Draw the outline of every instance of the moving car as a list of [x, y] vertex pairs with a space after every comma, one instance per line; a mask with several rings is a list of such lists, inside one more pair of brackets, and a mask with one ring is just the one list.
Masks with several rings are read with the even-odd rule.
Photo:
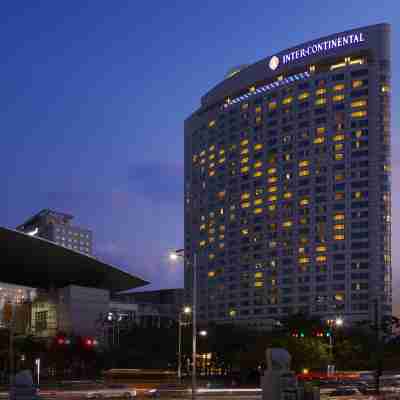
[[131, 389], [124, 385], [111, 385], [104, 389], [94, 390], [87, 393], [86, 398], [89, 399], [113, 399], [111, 398], [120, 399], [132, 399], [138, 395], [135, 389]]

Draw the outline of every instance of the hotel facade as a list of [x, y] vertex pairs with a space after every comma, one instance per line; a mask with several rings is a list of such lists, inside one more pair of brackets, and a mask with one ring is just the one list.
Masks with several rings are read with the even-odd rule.
[[391, 202], [390, 127], [390, 25], [378, 24], [332, 35], [305, 43], [272, 55], [251, 65], [245, 65], [232, 69], [224, 79], [201, 98], [201, 105], [185, 122], [185, 288], [190, 299], [192, 294], [193, 262], [197, 258], [198, 298], [197, 316], [201, 321], [234, 322], [257, 328], [268, 328], [274, 322], [297, 312], [324, 318], [341, 317], [348, 323], [391, 314]]

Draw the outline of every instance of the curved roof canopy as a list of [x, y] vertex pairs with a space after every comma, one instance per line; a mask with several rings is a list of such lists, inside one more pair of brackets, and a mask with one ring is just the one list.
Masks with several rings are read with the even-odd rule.
[[113, 266], [100, 261], [95, 258], [58, 245], [44, 239], [30, 236], [22, 232], [0, 227], [0, 258], [1, 262], [0, 275], [0, 281], [10, 283], [44, 289], [65, 287], [72, 284], [82, 286], [106, 289], [114, 292], [126, 290], [146, 285], [149, 283], [135, 276], [129, 274]]

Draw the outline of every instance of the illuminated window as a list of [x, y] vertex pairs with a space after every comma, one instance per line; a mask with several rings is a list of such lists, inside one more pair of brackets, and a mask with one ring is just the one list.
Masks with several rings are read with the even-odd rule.
[[206, 153], [206, 152], [204, 149], [202, 152], [201, 150], [200, 157], [201, 157], [205, 155]]
[[276, 210], [276, 205], [269, 205], [268, 208], [268, 210], [272, 212]]
[[345, 193], [343, 192], [336, 192], [334, 196], [334, 199], [337, 200], [344, 200], [345, 198]]
[[316, 67], [314, 66], [316, 65], [310, 65], [309, 68], [310, 73], [311, 72], [315, 72]]
[[334, 235], [334, 240], [340, 241], [345, 239], [345, 236], [343, 235]]
[[254, 210], [254, 214], [258, 214], [262, 212], [264, 210], [261, 208], [257, 208], [255, 209]]
[[284, 156], [284, 160], [286, 161], [290, 161], [292, 159], [292, 155], [289, 153], [285, 153]]
[[345, 229], [345, 225], [343, 224], [335, 224], [334, 226], [333, 224], [333, 229], [335, 230], [340, 230], [338, 231], [343, 230]]
[[327, 257], [325, 256], [317, 256], [316, 258], [316, 262], [319, 263], [325, 263], [327, 261]]
[[339, 213], [335, 214], [333, 219], [336, 221], [340, 221], [345, 219], [345, 215], [342, 213]]
[[335, 181], [341, 181], [345, 179], [345, 176], [342, 174], [336, 174], [335, 177]]
[[335, 296], [335, 301], [344, 301], [344, 294], [340, 293], [336, 293]]
[[256, 114], [257, 113], [261, 113], [262, 111], [262, 107], [261, 106], [257, 106], [255, 109]]
[[299, 172], [299, 176], [308, 176], [310, 173], [308, 169], [303, 169], [305, 170], [300, 170]]
[[358, 192], [360, 191], [354, 193], [354, 198], [359, 199], [363, 198], [362, 197], [362, 192]]
[[250, 207], [250, 202], [245, 202], [241, 204], [242, 209], [243, 208], [247, 208]]
[[338, 154], [335, 154], [335, 160], [338, 161], [343, 160], [344, 158], [344, 154], [340, 153], [336, 153]]
[[353, 80], [352, 82], [352, 86], [353, 88], [357, 88], [363, 86], [363, 81], [361, 80]]
[[241, 230], [241, 233], [244, 235], [248, 235], [249, 231], [247, 228], [245, 228]]
[[298, 260], [299, 263], [302, 264], [309, 263], [310, 260], [309, 257], [300, 257]]
[[241, 146], [245, 146], [249, 143], [248, 139], [245, 139], [241, 141], [240, 144]]
[[277, 201], [277, 197], [276, 195], [272, 195], [268, 197], [268, 201], [273, 202]]
[[253, 175], [254, 177], [258, 177], [262, 176], [263, 172], [262, 174], [262, 171], [256, 171]]
[[320, 98], [315, 101], [315, 105], [321, 105], [326, 104], [326, 98], [322, 98], [324, 97]]
[[336, 95], [332, 97], [333, 102], [339, 102], [344, 100], [344, 95]]
[[356, 118], [362, 118], [366, 116], [367, 115], [367, 111], [366, 110], [362, 110], [362, 111], [353, 112], [351, 113], [351, 117]]
[[241, 110], [245, 110], [248, 109], [249, 105], [248, 103], [243, 103], [241, 107], [243, 109]]
[[250, 198], [250, 193], [246, 192], [242, 194], [241, 197], [242, 200], [245, 200]]
[[301, 199], [299, 203], [300, 205], [301, 206], [305, 206], [309, 204], [309, 200], [308, 198], [304, 198], [302, 199]]
[[255, 86], [251, 86], [249, 89], [250, 92], [255, 92], [256, 89]]
[[254, 201], [254, 205], [259, 205], [263, 203], [263, 199], [257, 199]]
[[254, 148], [255, 151], [261, 150], [263, 148], [263, 144], [259, 143], [255, 145]]
[[224, 149], [220, 149], [219, 152], [220, 155], [222, 155], [226, 152], [225, 151]]
[[240, 153], [242, 155], [250, 153], [249, 152], [248, 148], [243, 148], [245, 149], [242, 149]]
[[243, 167], [240, 169], [241, 173], [245, 173], [249, 171], [249, 167], [248, 166], [244, 166], [246, 167]]
[[309, 161], [307, 160], [303, 160], [299, 162], [299, 167], [304, 167], [309, 165]]
[[270, 110], [273, 110], [277, 108], [277, 103], [275, 102], [270, 102], [268, 106]]
[[199, 229], [202, 230], [206, 229], [206, 224], [201, 224]]
[[263, 282], [259, 281], [257, 281], [254, 283], [254, 287], [263, 287], [264, 286]]
[[284, 222], [283, 222], [282, 226], [285, 228], [287, 228], [291, 227], [293, 223], [291, 223], [293, 222], [289, 220]]
[[209, 271], [208, 273], [208, 277], [215, 277], [215, 271]]
[[358, 130], [355, 132], [355, 136], [358, 138], [362, 137], [363, 132], [361, 131], [363, 130]]
[[354, 59], [349, 61], [350, 66], [351, 65], [355, 65], [357, 64], [361, 65], [364, 64], [365, 60], [362, 58], [357, 58], [359, 59]]
[[276, 173], [277, 169], [275, 168], [270, 168], [267, 170], [268, 174], [272, 174]]
[[215, 163], [213, 162], [211, 163], [210, 163], [208, 168], [211, 169], [215, 167]]
[[269, 182], [267, 183], [273, 183], [277, 182], [278, 178], [276, 176], [272, 176], [270, 177], [269, 177], [267, 181]]
[[209, 174], [210, 177], [215, 175], [215, 171], [213, 170], [214, 171], [210, 171]]
[[316, 95], [319, 96], [325, 94], [327, 90], [326, 88], [320, 88], [316, 90]]
[[192, 157], [193, 163], [196, 163], [197, 159], [198, 159], [197, 155], [193, 155], [193, 159]]
[[277, 186], [272, 186], [268, 188], [268, 192], [271, 193], [273, 193], [277, 191], [278, 190]]
[[213, 120], [209, 122], [209, 127], [213, 127], [215, 124], [216, 123], [215, 120]]
[[258, 168], [262, 167], [262, 163], [263, 162], [259, 161], [254, 164], [254, 168]]
[[254, 275], [255, 278], [263, 278], [263, 272], [256, 272]]
[[202, 241], [201, 240], [199, 244], [201, 247], [205, 246], [206, 242], [207, 241], [203, 240]]
[[217, 195], [219, 199], [221, 199], [225, 197], [226, 193], [226, 191], [219, 191]]
[[257, 116], [255, 120], [256, 123], [259, 124], [262, 122], [262, 117], [261, 116]]
[[215, 154], [210, 154], [209, 156], [209, 160], [213, 160], [215, 158]]
[[283, 194], [283, 198], [286, 199], [288, 199], [292, 198], [292, 193], [290, 192], [286, 192]]
[[320, 144], [324, 143], [325, 139], [322, 135], [321, 137], [319, 137], [315, 138], [313, 142], [315, 143], [313, 144]]
[[291, 96], [284, 98], [282, 102], [282, 104], [286, 105], [291, 103], [293, 101], [293, 97]]
[[224, 163], [226, 159], [224, 158], [222, 158], [218, 160], [218, 163], [222, 164], [223, 163]]
[[333, 91], [340, 91], [344, 90], [345, 86], [344, 84], [337, 84], [333, 87]]
[[390, 86], [388, 85], [382, 85], [381, 90], [382, 93], [390, 92]]
[[345, 139], [345, 138], [344, 134], [338, 134], [333, 137], [333, 141], [341, 141]]
[[208, 255], [209, 260], [210, 259], [214, 259], [215, 258], [215, 254], [212, 253]]
[[245, 164], [248, 163], [249, 159], [248, 157], [245, 157], [241, 159], [240, 162], [241, 164]]
[[298, 99], [301, 100], [307, 99], [310, 95], [308, 92], [304, 92], [300, 94], [299, 93]]
[[351, 102], [351, 106], [352, 108], [363, 107], [367, 105], [367, 101], [365, 100], [359, 100]]
[[330, 69], [331, 71], [334, 70], [345, 67], [346, 66], [346, 62], [340, 62], [342, 63], [338, 63], [330, 66]]
[[325, 252], [327, 250], [326, 246], [322, 245], [316, 247], [316, 252]]

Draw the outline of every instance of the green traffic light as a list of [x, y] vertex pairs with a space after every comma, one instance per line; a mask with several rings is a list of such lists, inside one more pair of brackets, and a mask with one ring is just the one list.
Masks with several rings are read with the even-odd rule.
[[303, 332], [301, 332], [300, 335], [300, 337], [304, 338], [305, 336]]
[[329, 337], [331, 336], [331, 332], [327, 331], [329, 332], [326, 332], [326, 336]]

